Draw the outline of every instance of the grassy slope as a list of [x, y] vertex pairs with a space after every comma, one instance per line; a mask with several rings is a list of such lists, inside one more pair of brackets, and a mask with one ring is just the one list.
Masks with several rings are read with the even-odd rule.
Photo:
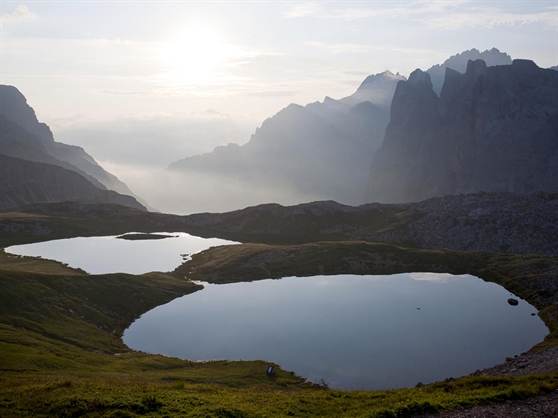
[[[141, 313], [181, 295], [197, 290], [195, 285], [183, 279], [185, 270], [197, 277], [221, 282], [287, 275], [333, 274], [338, 272], [364, 274], [409, 271], [444, 271], [476, 274], [486, 279], [499, 282], [543, 308], [543, 317], [553, 332], [547, 343], [554, 343], [556, 336], [554, 313], [536, 288], [529, 288], [529, 272], [547, 269], [550, 276], [557, 261], [549, 257], [466, 254], [442, 250], [427, 251], [361, 242], [331, 242], [291, 246], [274, 246], [254, 244], [213, 249], [201, 254], [171, 274], [155, 273], [139, 276], [122, 274], [88, 275], [55, 262], [0, 254], [0, 416], [133, 416], [137, 415], [211, 417], [303, 416], [388, 417], [525, 397], [547, 392], [558, 387], [558, 376], [535, 376], [512, 378], [468, 377], [421, 388], [371, 392], [342, 392], [309, 385], [293, 374], [279, 369], [274, 377], [265, 376], [265, 362], [224, 362], [197, 363], [129, 351], [121, 340], [122, 331]], [[102, 231], [112, 234], [139, 229], [137, 224], [113, 225], [91, 220], [83, 222], [76, 218], [66, 222], [61, 219], [50, 220], [48, 226], [58, 235], [72, 234], [76, 231]], [[30, 238], [13, 234], [7, 245]], [[35, 226], [34, 216], [24, 219]]]

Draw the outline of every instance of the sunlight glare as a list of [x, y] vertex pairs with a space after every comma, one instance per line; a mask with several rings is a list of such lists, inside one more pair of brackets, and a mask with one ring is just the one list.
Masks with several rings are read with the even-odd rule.
[[168, 76], [171, 80], [173, 84], [183, 84], [198, 83], [209, 80], [221, 64], [230, 56], [227, 47], [220, 39], [217, 33], [210, 27], [199, 25], [190, 25], [183, 30], [172, 40], [164, 44], [161, 52], [168, 69]]

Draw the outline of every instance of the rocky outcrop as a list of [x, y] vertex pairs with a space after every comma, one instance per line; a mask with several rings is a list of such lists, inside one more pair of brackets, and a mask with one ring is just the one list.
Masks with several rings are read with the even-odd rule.
[[489, 67], [481, 60], [469, 61], [465, 75], [446, 68], [446, 79], [439, 100], [431, 87], [429, 74], [416, 70], [407, 82], [400, 82], [394, 95], [391, 118], [383, 144], [373, 161], [370, 172], [367, 200], [382, 202], [405, 202], [421, 200], [436, 196], [482, 191], [497, 192], [501, 191], [527, 194], [535, 191], [558, 192], [558, 72], [537, 67], [532, 61], [515, 60], [512, 65]]

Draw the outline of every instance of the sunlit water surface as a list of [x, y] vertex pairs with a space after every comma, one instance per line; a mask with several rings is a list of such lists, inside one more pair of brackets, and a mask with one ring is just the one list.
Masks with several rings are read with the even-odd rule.
[[453, 276], [448, 274], [412, 273], [387, 276], [356, 276], [348, 275], [289, 278], [223, 285], [206, 284], [204, 289], [156, 308], [142, 316], [125, 332], [124, 340], [127, 345], [141, 351], [198, 360], [226, 359], [233, 360], [248, 360], [259, 359], [280, 364], [284, 369], [291, 370], [315, 382], [325, 381], [330, 387], [346, 389], [375, 389], [410, 386], [468, 374], [504, 361], [506, 357], [521, 353], [542, 340], [548, 331], [538, 316], [531, 316], [536, 310], [520, 298], [519, 306], [510, 306], [506, 300], [512, 296], [504, 288], [469, 275]]
[[190, 235], [186, 233], [177, 232], [175, 233], [160, 233], [170, 236], [163, 239], [133, 240], [119, 239], [115, 236], [93, 237], [82, 237], [49, 241], [45, 242], [13, 246], [6, 249], [9, 253], [28, 256], [39, 256], [43, 258], [56, 260], [67, 264], [71, 267], [80, 268], [91, 274], [101, 274], [122, 272], [133, 274], [141, 274], [152, 271], [172, 271], [182, 263], [184, 259], [181, 255], [190, 255], [213, 246], [236, 244], [236, 242], [213, 238], [208, 239]]

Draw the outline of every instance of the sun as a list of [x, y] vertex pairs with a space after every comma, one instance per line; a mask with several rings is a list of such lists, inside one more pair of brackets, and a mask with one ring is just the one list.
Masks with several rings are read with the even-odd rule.
[[161, 50], [161, 54], [168, 70], [168, 74], [175, 84], [184, 84], [201, 82], [210, 78], [224, 61], [228, 58], [229, 54], [228, 48], [221, 40], [217, 32], [209, 26], [197, 25], [189, 25], [183, 29], [171, 40], [163, 45]]

